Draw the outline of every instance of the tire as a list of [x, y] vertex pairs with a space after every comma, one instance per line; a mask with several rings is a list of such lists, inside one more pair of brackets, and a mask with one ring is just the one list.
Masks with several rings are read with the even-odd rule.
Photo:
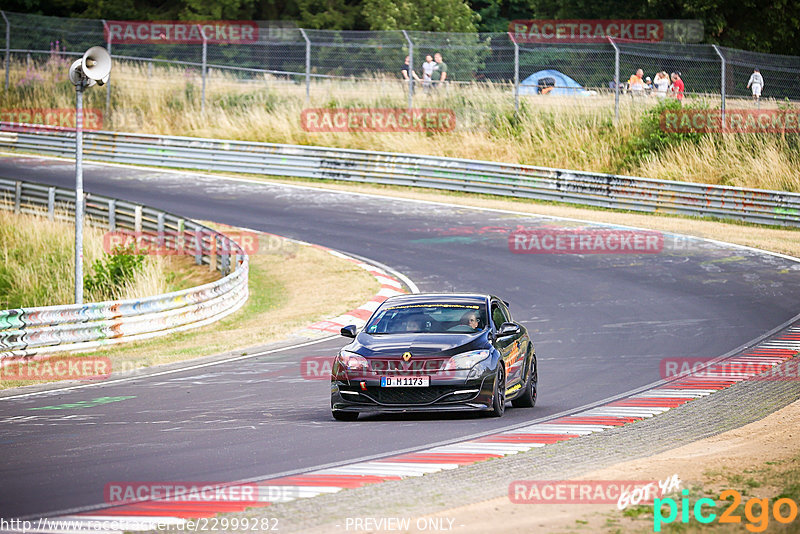
[[538, 377], [538, 372], [535, 354], [531, 360], [531, 365], [529, 369], [526, 382], [522, 393], [511, 401], [513, 407], [534, 407], [537, 399]]
[[488, 413], [492, 417], [502, 417], [504, 413], [505, 409], [506, 396], [505, 395], [506, 386], [505, 375], [505, 366], [502, 359], [498, 361], [498, 369], [494, 384], [492, 400], [492, 410]]
[[338, 421], [347, 421], [349, 422], [356, 421], [359, 415], [359, 412], [350, 412], [337, 410], [333, 410], [332, 413], [333, 418]]

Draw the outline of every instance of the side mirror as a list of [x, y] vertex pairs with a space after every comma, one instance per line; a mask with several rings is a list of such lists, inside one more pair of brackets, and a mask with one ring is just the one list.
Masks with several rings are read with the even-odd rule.
[[516, 335], [520, 333], [521, 329], [519, 325], [509, 322], [507, 322], [502, 324], [498, 333], [498, 338], [506, 337]]
[[356, 338], [357, 328], [355, 325], [349, 325], [342, 328], [341, 327], [340, 333], [342, 336], [350, 338]]

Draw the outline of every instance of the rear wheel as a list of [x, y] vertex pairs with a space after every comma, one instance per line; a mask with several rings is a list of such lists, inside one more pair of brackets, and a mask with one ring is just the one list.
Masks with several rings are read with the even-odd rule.
[[358, 412], [350, 412], [337, 410], [333, 410], [332, 414], [335, 420], [340, 421], [356, 421], [359, 415]]
[[522, 393], [518, 397], [513, 399], [511, 402], [513, 407], [531, 407], [535, 406], [537, 396], [538, 376], [535, 354], [531, 360], [531, 364], [529, 369], [525, 386]]
[[493, 398], [492, 409], [489, 413], [490, 416], [495, 417], [500, 417], [504, 414], [506, 398], [505, 394], [506, 388], [504, 361], [500, 360], [498, 362], [498, 368], [493, 390]]

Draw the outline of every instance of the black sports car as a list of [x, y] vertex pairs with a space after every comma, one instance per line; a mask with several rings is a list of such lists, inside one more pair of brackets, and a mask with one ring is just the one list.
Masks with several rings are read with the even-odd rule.
[[356, 325], [341, 328], [341, 335], [355, 339], [339, 351], [332, 366], [331, 387], [331, 408], [334, 419], [350, 421], [357, 419], [359, 413], [423, 411], [480, 411], [496, 417], [502, 417], [507, 399], [516, 407], [532, 407], [537, 400], [537, 367], [534, 347], [525, 327], [513, 322], [506, 303], [495, 296], [462, 294], [412, 294], [388, 298], [372, 315], [358, 335]]

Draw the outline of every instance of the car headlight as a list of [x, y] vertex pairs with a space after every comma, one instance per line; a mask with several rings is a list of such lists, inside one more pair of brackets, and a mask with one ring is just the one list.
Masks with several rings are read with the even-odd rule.
[[369, 366], [367, 361], [364, 357], [352, 352], [341, 350], [338, 357], [342, 365], [347, 372], [362, 371], [367, 371]]
[[477, 364], [489, 358], [490, 354], [489, 350], [483, 349], [485, 350], [468, 351], [451, 357], [448, 361], [445, 367], [445, 370], [468, 370], [473, 368]]

